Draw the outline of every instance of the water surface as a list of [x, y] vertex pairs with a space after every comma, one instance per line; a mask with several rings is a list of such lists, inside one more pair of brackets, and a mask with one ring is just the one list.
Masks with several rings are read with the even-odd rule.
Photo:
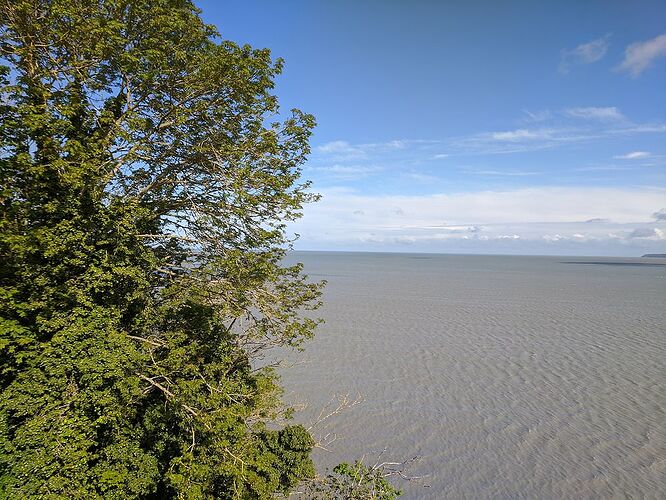
[[320, 432], [337, 434], [329, 452], [316, 452], [316, 461], [324, 467], [365, 455], [370, 462], [386, 448], [383, 458], [403, 460], [419, 454], [424, 459], [411, 472], [427, 475], [428, 489], [416, 483], [399, 483], [408, 498], [666, 498], [666, 269], [666, 259], [631, 259], [297, 252], [289, 259], [303, 262], [311, 277], [328, 281], [321, 315], [327, 321], [304, 352], [290, 358], [296, 363], [282, 371], [288, 401], [309, 403], [297, 418], [308, 423], [335, 394], [361, 394], [364, 403], [330, 418]]

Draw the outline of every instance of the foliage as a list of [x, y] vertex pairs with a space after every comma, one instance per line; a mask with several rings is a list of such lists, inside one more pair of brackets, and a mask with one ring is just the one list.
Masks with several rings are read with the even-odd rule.
[[307, 498], [316, 497], [326, 499], [363, 500], [369, 499], [382, 500], [393, 500], [401, 495], [401, 491], [397, 489], [386, 479], [390, 476], [400, 474], [401, 469], [393, 469], [394, 465], [403, 466], [404, 464], [377, 464], [370, 466], [364, 464], [362, 460], [357, 460], [353, 465], [342, 463], [335, 467], [327, 476], [308, 481], [303, 486], [303, 491], [299, 492]]
[[284, 224], [300, 216], [302, 204], [315, 200], [299, 177], [314, 119], [296, 110], [285, 121], [272, 123], [279, 109], [271, 90], [282, 61], [272, 61], [269, 52], [220, 40], [189, 0], [0, 0], [0, 452], [1, 497], [87, 498], [268, 498], [315, 474], [309, 455], [314, 442], [302, 426], [288, 425], [280, 429], [267, 425], [280, 415], [280, 389], [274, 372], [256, 364], [264, 351], [275, 346], [296, 346], [311, 335], [317, 323], [302, 313], [318, 306], [320, 285], [308, 282], [299, 266], [283, 267], [282, 260], [289, 245]]
[[380, 500], [392, 500], [401, 494], [399, 490], [395, 489], [386, 479], [382, 468], [369, 467], [365, 465], [360, 461], [356, 461], [353, 466], [346, 463], [340, 464], [334, 468], [334, 473], [338, 474], [339, 478], [334, 478], [334, 484], [338, 485], [345, 498], [355, 499], [368, 498], [374, 498]]

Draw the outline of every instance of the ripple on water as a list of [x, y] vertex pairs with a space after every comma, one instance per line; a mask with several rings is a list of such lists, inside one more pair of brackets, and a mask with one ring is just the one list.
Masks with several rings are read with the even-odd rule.
[[563, 263], [561, 258], [532, 257], [428, 256], [428, 260], [404, 256], [380, 258], [371, 254], [305, 254], [295, 255], [311, 274], [326, 275], [329, 283], [322, 312], [327, 322], [317, 336], [295, 360], [306, 360], [282, 372], [289, 398], [310, 403], [297, 417], [307, 423], [335, 393], [363, 394], [364, 403], [329, 419], [326, 430], [339, 436], [330, 453], [316, 453], [317, 461], [324, 467], [365, 455], [370, 459], [387, 447], [385, 455], [399, 460], [422, 454], [424, 458], [415, 473], [428, 475], [428, 490], [411, 483], [403, 484], [407, 498], [666, 498], [666, 369], [666, 288], [662, 268], [641, 266], [577, 265]]

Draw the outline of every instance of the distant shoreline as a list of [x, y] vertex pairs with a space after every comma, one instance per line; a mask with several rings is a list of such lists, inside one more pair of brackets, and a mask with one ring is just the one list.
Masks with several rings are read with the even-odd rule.
[[318, 253], [323, 254], [369, 254], [392, 255], [413, 255], [436, 256], [462, 256], [485, 257], [519, 257], [529, 258], [533, 257], [544, 258], [565, 258], [604, 259], [616, 259], [620, 260], [650, 258], [661, 258], [666, 259], [666, 254], [621, 255], [584, 255], [562, 254], [526, 254], [478, 253], [437, 252], [419, 251], [394, 251], [370, 250], [323, 250], [301, 249], [291, 249], [287, 253], [298, 254]]

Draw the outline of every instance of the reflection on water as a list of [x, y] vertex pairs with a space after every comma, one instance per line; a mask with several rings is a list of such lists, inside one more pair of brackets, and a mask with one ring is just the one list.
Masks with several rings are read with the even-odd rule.
[[364, 403], [331, 418], [326, 431], [338, 434], [330, 453], [318, 452], [316, 458], [324, 467], [365, 455], [371, 460], [387, 446], [384, 456], [402, 460], [419, 454], [425, 457], [415, 473], [428, 475], [429, 489], [405, 482], [405, 498], [552, 498], [666, 497], [666, 332], [666, 269], [644, 259], [613, 261], [607, 259], [474, 256], [414, 256], [394, 254], [296, 253], [290, 258], [304, 262], [306, 271], [328, 279], [323, 316], [327, 321], [305, 351], [292, 357], [297, 363], [283, 371], [288, 401], [309, 403], [297, 418], [310, 422], [335, 393], [363, 394]]

